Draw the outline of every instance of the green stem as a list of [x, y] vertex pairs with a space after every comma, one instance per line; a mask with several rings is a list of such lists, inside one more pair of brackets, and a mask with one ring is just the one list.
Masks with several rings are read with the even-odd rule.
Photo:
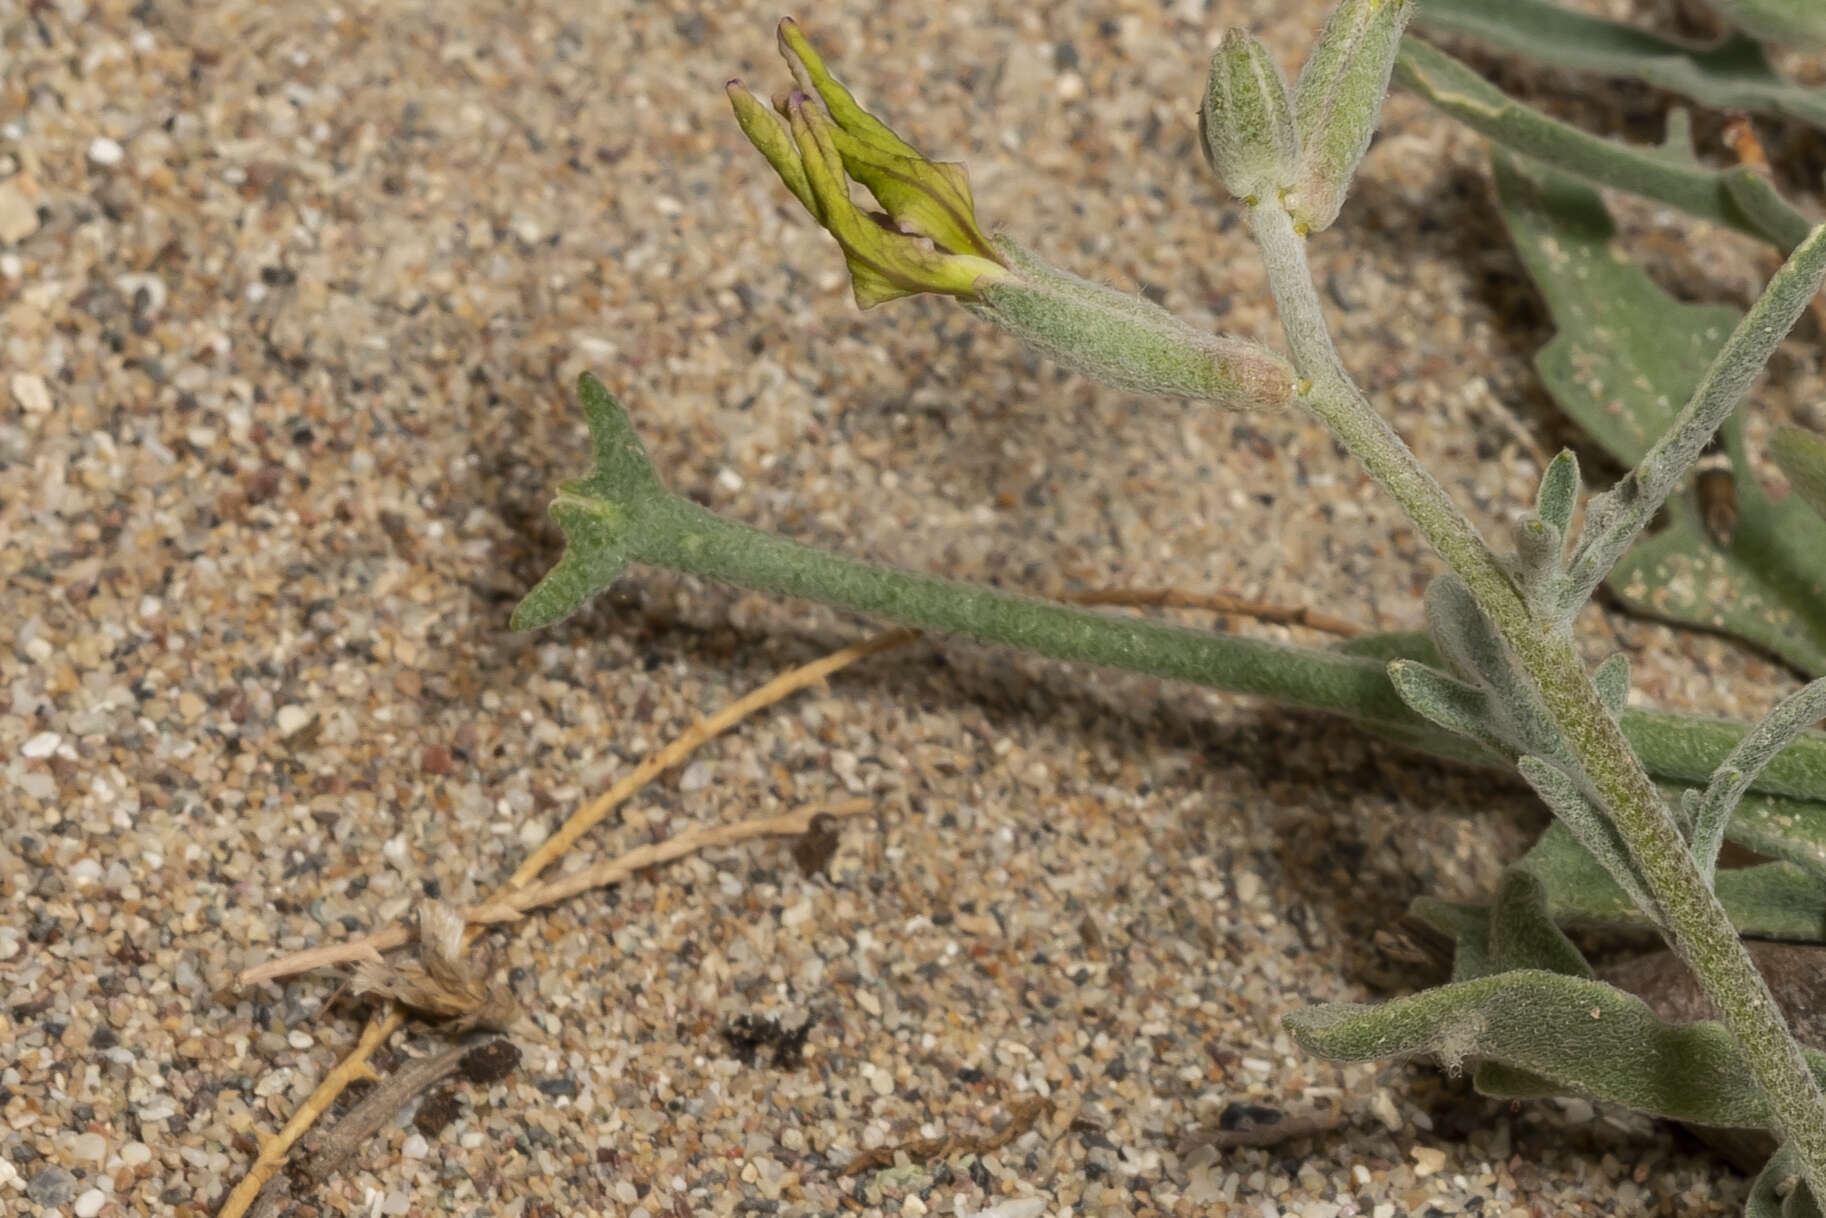
[[1400, 731], [1428, 731], [1450, 756], [1467, 757], [1465, 747], [1452, 747], [1399, 700], [1380, 662], [1337, 652], [1302, 648], [1211, 633], [1141, 618], [1124, 617], [844, 557], [718, 516], [688, 500], [669, 495], [641, 511], [635, 560], [765, 592], [801, 598], [918, 628], [1003, 645], [1052, 658], [1169, 678], [1359, 719]]
[[1693, 970], [1727, 1028], [1733, 1033], [1769, 1103], [1778, 1131], [1792, 1143], [1815, 1196], [1826, 1196], [1826, 1099], [1762, 977], [1696, 862], [1675, 821], [1617, 723], [1606, 711], [1565, 627], [1536, 621], [1479, 533], [1353, 384], [1336, 354], [1306, 261], [1304, 243], [1287, 214], [1273, 201], [1251, 209], [1252, 223], [1298, 370], [1311, 384], [1302, 398], [1397, 502], [1477, 600], [1541, 696], [1592, 793], [1613, 818], [1677, 951]]

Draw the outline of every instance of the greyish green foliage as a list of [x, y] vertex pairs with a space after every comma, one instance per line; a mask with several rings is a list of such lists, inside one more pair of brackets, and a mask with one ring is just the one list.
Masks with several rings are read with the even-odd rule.
[[1777, 432], [1771, 442], [1770, 455], [1790, 481], [1797, 496], [1822, 518], [1826, 520], [1826, 437], [1795, 428], [1786, 428]]
[[[1565, 176], [1500, 153], [1494, 159], [1499, 207], [1525, 265], [1546, 299], [1559, 333], [1534, 359], [1537, 371], [1558, 405], [1615, 459], [1628, 465], [1641, 461], [1674, 420], [1741, 318], [1737, 309], [1677, 302], [1616, 250], [1614, 225], [1596, 192]], [[1607, 578], [1610, 590], [1641, 613], [1737, 635], [1816, 675], [1826, 672], [1826, 523], [1798, 500], [1772, 501], [1748, 462], [1741, 421], [1733, 416], [1721, 429], [1724, 446], [1732, 461], [1736, 519], [1729, 537], [1718, 535], [1691, 485], [1666, 503], [1667, 526], [1624, 555]]]
[[[1268, 52], [1243, 32], [1224, 37], [1201, 114], [1210, 158], [1246, 208], [1293, 358], [1214, 335], [980, 234], [963, 166], [929, 161], [859, 106], [790, 21], [780, 27], [781, 50], [801, 87], [777, 118], [737, 84], [729, 91], [739, 124], [815, 221], [836, 236], [864, 307], [922, 290], [946, 295], [1064, 363], [1122, 388], [1234, 406], [1299, 405], [1326, 423], [1447, 564], [1426, 595], [1427, 635], [1383, 636], [1324, 651], [1273, 645], [1073, 607], [842, 557], [719, 517], [662, 486], [621, 406], [593, 376], [580, 381], [596, 469], [562, 485], [552, 508], [566, 551], [513, 617], [518, 629], [566, 618], [634, 563], [654, 565], [1079, 663], [1124, 668], [1344, 715], [1408, 747], [1514, 772], [1540, 795], [1557, 820], [1506, 874], [1490, 906], [1423, 900], [1413, 910], [1455, 942], [1452, 983], [1373, 1007], [1342, 1003], [1290, 1014], [1285, 1024], [1310, 1051], [1345, 1060], [1432, 1054], [1492, 1095], [1526, 1098], [1570, 1092], [1700, 1124], [1769, 1130], [1785, 1141], [1751, 1195], [1751, 1218], [1800, 1218], [1826, 1190], [1826, 1058], [1800, 1048], [1742, 936], [1826, 944], [1826, 736], [1806, 729], [1826, 710], [1826, 681], [1787, 700], [1757, 726], [1629, 707], [1630, 662], [1619, 652], [1590, 669], [1572, 642], [1571, 619], [1601, 579], [1637, 610], [1735, 634], [1816, 673], [1826, 660], [1826, 443], [1784, 432], [1774, 452], [1797, 492], [1778, 502], [1755, 477], [1733, 409], [1826, 274], [1826, 238], [1755, 174], [1700, 167], [1678, 122], [1664, 148], [1643, 150], [1595, 139], [1519, 106], [1444, 54], [1413, 41], [1401, 53], [1401, 78], [1440, 108], [1543, 164], [1496, 156], [1498, 198], [1514, 239], [1560, 330], [1536, 364], [1554, 398], [1627, 473], [1579, 513], [1580, 469], [1569, 452], [1551, 462], [1506, 554], [1494, 550], [1355, 385], [1332, 343], [1306, 257], [1305, 237], [1332, 222], [1370, 137], [1409, 6], [1404, 0], [1343, 0], [1318, 38], [1290, 102]], [[1782, 84], [1740, 40], [1709, 49], [1682, 48], [1528, 2], [1502, 6], [1429, 0], [1433, 24], [1669, 85], [1711, 102], [1737, 89], [1784, 113], [1807, 112], [1811, 95]], [[1791, 255], [1750, 311], [1675, 302], [1614, 250], [1610, 217], [1587, 182], [1631, 189], [1768, 240]], [[1657, 930], [1687, 966], [1717, 1022], [1667, 1023], [1643, 1000], [1597, 979], [1564, 929]], [[1716, 434], [1737, 487], [1734, 519], [1703, 508], [1678, 484]], [[1808, 15], [1785, 0], [1733, 0], [1743, 27], [1767, 32]], [[876, 194], [889, 223], [866, 222], [848, 198], [852, 180]], [[1718, 870], [1723, 840], [1775, 860]], [[1665, 500], [1666, 528], [1635, 540]]]
[[1514, 100], [1453, 57], [1427, 43], [1410, 38], [1404, 42], [1396, 67], [1396, 80], [1421, 98], [1506, 148], [1597, 185], [1641, 195], [1765, 241], [1786, 252], [1808, 233], [1808, 218], [1779, 195], [1764, 177], [1746, 167], [1715, 171], [1699, 164], [1692, 156], [1684, 111], [1670, 113], [1667, 143], [1658, 148], [1641, 147], [1592, 135]]
[[[1427, 30], [1458, 35], [1556, 67], [1639, 80], [1715, 108], [1787, 116], [1826, 129], [1826, 90], [1802, 87], [1786, 81], [1774, 70], [1754, 36], [1736, 35], [1711, 46], [1698, 46], [1631, 26], [1586, 15], [1539, 0], [1423, 0], [1416, 21]], [[1750, 31], [1758, 16], [1752, 9], [1784, 9], [1810, 22], [1817, 32], [1826, 22], [1826, 7], [1813, 0], [1714, 0], [1714, 7], [1729, 16], [1735, 8], [1742, 28]], [[1794, 41], [1788, 36], [1756, 35]]]

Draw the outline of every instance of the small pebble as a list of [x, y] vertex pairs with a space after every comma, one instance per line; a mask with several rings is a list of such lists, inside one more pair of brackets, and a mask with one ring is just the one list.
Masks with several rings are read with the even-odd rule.
[[36, 209], [15, 178], [0, 182], [0, 243], [17, 244], [33, 234], [39, 226], [39, 217]]
[[1435, 1174], [1444, 1168], [1447, 1160], [1444, 1152], [1437, 1148], [1416, 1146], [1410, 1153], [1416, 1164], [1415, 1171], [1416, 1176], [1425, 1177]]
[[98, 137], [89, 144], [88, 157], [93, 164], [104, 167], [110, 167], [118, 164], [124, 159], [125, 151], [117, 141], [106, 137]]
[[119, 1158], [124, 1165], [131, 1167], [136, 1167], [150, 1161], [153, 1156], [148, 1145], [138, 1141], [129, 1143], [122, 1147], [119, 1153]]
[[275, 725], [282, 737], [289, 737], [303, 730], [311, 721], [312, 716], [308, 710], [296, 704], [287, 704], [279, 708], [275, 716]]
[[679, 779], [679, 789], [683, 792], [693, 792], [701, 790], [709, 786], [714, 775], [713, 766], [707, 761], [693, 761], [685, 770]]
[[27, 759], [44, 759], [53, 755], [62, 742], [61, 736], [53, 732], [41, 732], [28, 739], [21, 747], [20, 754]]
[[401, 1152], [405, 1157], [412, 1159], [422, 1159], [428, 1156], [429, 1150], [428, 1141], [421, 1134], [415, 1133], [408, 1136], [402, 1145]]
[[28, 1198], [40, 1206], [61, 1206], [69, 1202], [74, 1195], [76, 1180], [70, 1171], [60, 1166], [52, 1165], [36, 1170], [29, 1179], [26, 1190]]
[[94, 1218], [100, 1212], [107, 1202], [107, 1195], [99, 1188], [91, 1188], [77, 1197], [73, 1206], [73, 1212], [77, 1218]]
[[78, 1160], [96, 1162], [105, 1160], [107, 1153], [107, 1141], [102, 1135], [95, 1133], [85, 1133], [77, 1138], [72, 1147], [72, 1152]]

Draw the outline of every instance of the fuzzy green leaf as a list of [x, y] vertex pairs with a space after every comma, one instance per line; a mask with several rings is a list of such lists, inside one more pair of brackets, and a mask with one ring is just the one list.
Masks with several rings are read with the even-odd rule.
[[1813, 682], [1776, 705], [1744, 738], [1717, 770], [1693, 806], [1692, 850], [1703, 874], [1710, 878], [1732, 814], [1759, 773], [1807, 729], [1826, 717], [1826, 677]]
[[1627, 704], [1630, 681], [1630, 666], [1627, 654], [1623, 652], [1615, 652], [1598, 665], [1592, 674], [1592, 680], [1606, 709], [1613, 718], [1619, 717]]
[[[1614, 226], [1597, 193], [1561, 174], [1499, 154], [1494, 158], [1500, 207], [1518, 250], [1551, 308], [1560, 333], [1536, 357], [1536, 367], [1558, 404], [1620, 462], [1633, 466], [1669, 426], [1739, 318], [1734, 308], [1676, 302], [1613, 249]], [[1733, 417], [1720, 431], [1736, 472], [1736, 527], [1727, 539], [1715, 537], [1691, 489], [1667, 500], [1667, 528], [1637, 542], [1611, 572], [1607, 584], [1628, 606], [1644, 614], [1735, 635], [1811, 673], [1826, 672], [1826, 539], [1826, 524], [1795, 502], [1771, 502], [1744, 461], [1741, 424]]]
[[[1792, 84], [1776, 73], [1755, 38], [1739, 35], [1710, 46], [1695, 45], [1590, 16], [1540, 0], [1424, 0], [1415, 21], [1426, 28], [1457, 34], [1554, 66], [1640, 80], [1711, 107], [1787, 116], [1826, 129], [1826, 90]], [[1785, 0], [1791, 5], [1817, 7], [1817, 0]], [[1715, 5], [1722, 10], [1745, 0], [1725, 0]]]
[[1390, 662], [1387, 673], [1397, 692], [1408, 706], [1425, 719], [1446, 730], [1477, 741], [1500, 755], [1511, 751], [1492, 722], [1489, 700], [1482, 690], [1429, 667], [1407, 660]]
[[1648, 888], [1638, 873], [1627, 846], [1616, 827], [1600, 807], [1572, 776], [1543, 757], [1524, 755], [1517, 762], [1518, 771], [1591, 857], [1596, 860], [1620, 889], [1629, 895], [1631, 906], [1645, 914], [1656, 909]]
[[1697, 217], [1732, 228], [1787, 251], [1807, 236], [1808, 218], [1783, 199], [1763, 176], [1744, 166], [1721, 172], [1698, 165], [1686, 143], [1684, 119], [1670, 118], [1669, 144], [1654, 149], [1601, 138], [1538, 112], [1508, 96], [1452, 56], [1411, 37], [1405, 40], [1396, 67], [1396, 79], [1423, 99], [1502, 146], [1590, 182], [1663, 202]]
[[[1643, 1001], [1601, 982], [1539, 970], [1518, 970], [1455, 983], [1378, 1005], [1334, 1004], [1293, 1012], [1283, 1023], [1306, 1050], [1339, 1062], [1432, 1054], [1451, 1070], [1470, 1060], [1489, 1060], [1532, 1075], [1557, 1089], [1671, 1119], [1738, 1128], [1767, 1128], [1770, 1119], [1764, 1100], [1731, 1036], [1715, 1021], [1674, 1026], [1659, 1019]], [[1807, 1051], [1815, 1076], [1826, 1076], [1826, 1056]]]
[[529, 630], [552, 624], [575, 612], [610, 583], [634, 560], [635, 515], [640, 507], [664, 499], [666, 493], [624, 409], [598, 378], [585, 372], [578, 380], [578, 394], [587, 417], [596, 468], [589, 477], [563, 482], [549, 511], [565, 536], [565, 549], [559, 563], [532, 589], [515, 610], [510, 623], [514, 630]]
[[1535, 514], [1563, 537], [1569, 534], [1581, 487], [1580, 473], [1576, 456], [1571, 449], [1562, 449], [1550, 462], [1543, 472], [1536, 494]]
[[1745, 1218], [1821, 1218], [1821, 1210], [1801, 1175], [1798, 1159], [1791, 1144], [1784, 1144], [1769, 1160], [1757, 1177], [1747, 1198], [1744, 1213]]
[[1797, 428], [1785, 428], [1775, 433], [1770, 443], [1769, 454], [1791, 483], [1796, 496], [1812, 508], [1821, 518], [1826, 518], [1826, 437]]
[[[1740, 933], [1749, 936], [1805, 943], [1826, 942], [1826, 877], [1788, 862], [1776, 862], [1719, 872], [1715, 891]], [[1599, 929], [1648, 928], [1648, 919], [1561, 824], [1553, 824], [1519, 864], [1542, 880], [1554, 919], [1563, 926]]]

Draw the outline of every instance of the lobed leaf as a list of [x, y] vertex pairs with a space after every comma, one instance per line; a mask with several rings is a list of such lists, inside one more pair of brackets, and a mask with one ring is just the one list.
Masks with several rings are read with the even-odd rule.
[[[1740, 317], [1728, 306], [1686, 304], [1674, 300], [1613, 249], [1614, 225], [1595, 191], [1545, 167], [1525, 165], [1500, 152], [1494, 158], [1499, 205], [1519, 253], [1548, 302], [1560, 332], [1535, 358], [1536, 368], [1557, 403], [1618, 461], [1632, 467], [1670, 424]], [[1650, 616], [1729, 634], [1751, 643], [1814, 675], [1826, 671], [1826, 523], [1795, 501], [1772, 502], [1746, 463], [1741, 423], [1733, 416], [1720, 432], [1736, 476], [1736, 522], [1729, 538], [1715, 537], [1693, 492], [1678, 493], [1666, 502], [1667, 528], [1639, 540], [1610, 573], [1607, 584], [1628, 607]]]

